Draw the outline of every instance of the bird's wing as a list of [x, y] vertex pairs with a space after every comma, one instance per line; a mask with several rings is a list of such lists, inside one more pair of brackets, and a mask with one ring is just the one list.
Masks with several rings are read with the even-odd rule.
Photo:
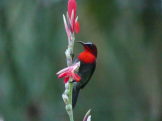
[[[80, 87], [81, 89], [85, 87], [91, 78], [95, 70], [96, 66], [96, 62], [92, 63], [94, 64], [87, 64], [83, 66], [87, 66], [86, 67], [83, 71], [83, 69], [79, 69], [79, 74], [78, 72], [79, 76], [80, 74], [84, 74], [84, 76], [81, 75], [81, 80], [79, 86], [80, 84]], [[81, 67], [83, 67], [82, 65]], [[81, 71], [80, 72], [80, 70], [81, 70]]]

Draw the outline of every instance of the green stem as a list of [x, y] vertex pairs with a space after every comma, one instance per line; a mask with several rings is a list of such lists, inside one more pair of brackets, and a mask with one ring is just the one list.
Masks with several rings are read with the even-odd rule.
[[73, 83], [70, 82], [69, 85], [69, 91], [70, 89], [69, 94], [69, 102], [71, 106], [71, 112], [69, 116], [70, 120], [70, 121], [74, 121], [73, 116], [72, 101], [72, 93], [73, 87]]
[[[70, 110], [66, 109], [70, 119], [70, 121], [74, 121], [73, 115], [72, 100], [72, 96], [73, 86], [72, 79], [73, 81], [72, 77], [69, 81], [69, 88], [68, 86], [69, 90], [68, 88], [69, 92], [68, 96], [69, 98], [69, 109]], [[74, 33], [72, 33], [70, 42], [68, 46], [68, 49], [70, 49], [69, 53], [70, 59], [71, 60], [68, 64], [68, 66], [72, 65], [72, 61], [73, 57], [72, 58], [73, 52], [73, 50], [75, 38]], [[66, 56], [67, 58], [67, 53]], [[70, 39], [69, 37], [68, 39]]]
[[72, 94], [73, 88], [72, 77], [67, 84], [65, 86], [65, 91], [63, 95], [64, 96], [62, 96], [66, 106], [65, 107], [66, 110], [70, 119], [70, 121], [74, 121], [73, 114], [72, 101]]

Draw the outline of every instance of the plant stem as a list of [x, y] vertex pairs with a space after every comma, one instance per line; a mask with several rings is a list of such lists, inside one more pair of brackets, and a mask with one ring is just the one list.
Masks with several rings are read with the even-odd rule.
[[71, 105], [71, 112], [69, 116], [70, 117], [70, 121], [74, 121], [73, 116], [72, 101], [72, 93], [73, 87], [73, 83], [69, 83], [69, 91], [70, 89], [69, 94], [69, 101]]
[[[66, 94], [66, 91], [67, 89], [68, 102], [66, 105], [66, 110], [69, 116], [70, 120], [70, 121], [74, 121], [73, 115], [72, 100], [72, 96], [73, 86], [73, 82], [72, 84], [73, 79], [71, 78], [68, 82], [68, 87], [66, 88], [65, 86], [66, 89], [65, 89], [65, 93], [63, 94]], [[72, 58], [73, 52], [73, 50], [75, 38], [74, 33], [72, 33], [70, 38], [68, 38], [68, 47], [65, 53], [67, 62], [67, 66], [71, 66], [72, 65], [72, 61], [73, 57]]]
[[[70, 121], [74, 121], [73, 114], [72, 101], [72, 97], [73, 83], [72, 82], [68, 82], [65, 86], [65, 91], [62, 97], [63, 97], [64, 101], [66, 105], [65, 107], [70, 119]], [[71, 81], [72, 81], [72, 79], [68, 80]]]

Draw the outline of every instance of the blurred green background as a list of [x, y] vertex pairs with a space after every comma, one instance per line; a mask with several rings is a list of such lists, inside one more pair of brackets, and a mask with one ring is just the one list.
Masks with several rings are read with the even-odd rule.
[[[76, 40], [91, 41], [97, 45], [98, 51], [97, 68], [91, 80], [84, 90], [81, 91], [76, 107], [74, 111], [76, 121], [81, 121], [85, 113], [91, 108], [92, 110], [92, 121], [162, 121], [162, 0], [78, 0], [78, 13], [81, 26], [81, 32], [76, 36]], [[67, 39], [62, 19], [62, 14], [66, 12], [66, 8], [67, 0], [0, 0], [0, 119], [4, 119], [4, 121], [69, 121], [68, 117], [64, 108], [64, 104], [61, 95], [64, 90], [64, 85], [62, 79], [57, 79], [56, 72], [66, 66], [66, 62], [64, 52], [67, 46]], [[75, 53], [82, 51], [82, 46], [75, 44]]]

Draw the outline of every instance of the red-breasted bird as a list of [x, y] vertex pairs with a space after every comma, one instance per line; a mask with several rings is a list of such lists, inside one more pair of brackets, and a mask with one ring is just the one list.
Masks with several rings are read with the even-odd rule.
[[85, 43], [81, 41], [77, 42], [80, 43], [83, 45], [84, 49], [84, 51], [79, 54], [76, 59], [75, 58], [73, 63], [76, 63], [80, 61], [80, 66], [77, 74], [81, 77], [81, 80], [79, 82], [73, 81], [73, 87], [72, 100], [72, 104], [73, 108], [75, 107], [79, 93], [80, 89], [82, 89], [86, 86], [89, 81], [95, 70], [96, 64], [97, 53], [97, 49], [96, 45], [90, 42]]

